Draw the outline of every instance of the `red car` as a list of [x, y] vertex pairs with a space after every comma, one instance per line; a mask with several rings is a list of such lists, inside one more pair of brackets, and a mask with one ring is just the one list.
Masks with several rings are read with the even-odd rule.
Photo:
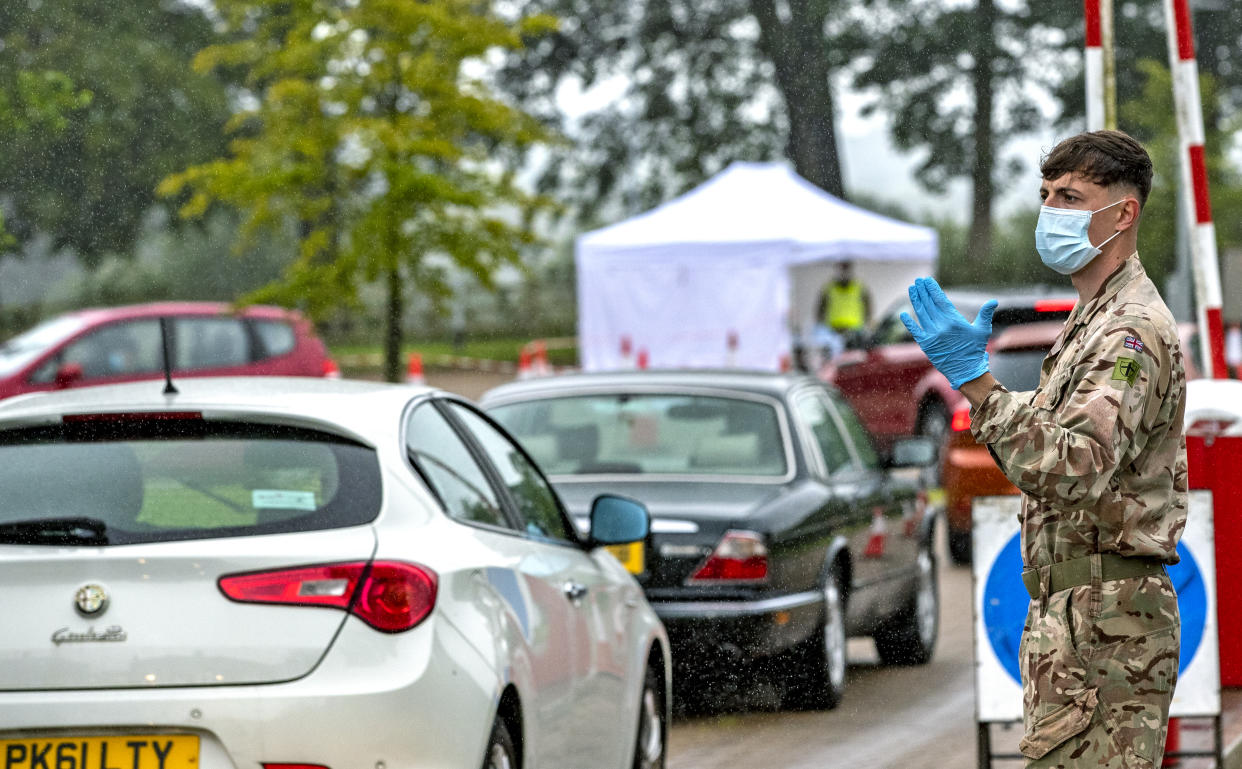
[[275, 307], [253, 306], [237, 311], [222, 303], [170, 302], [110, 308], [85, 309], [58, 316], [0, 344], [0, 397], [89, 385], [163, 378], [163, 348], [160, 319], [168, 319], [173, 374], [177, 377], [256, 375], [339, 377], [339, 370], [307, 319], [295, 312]]
[[[988, 449], [975, 441], [970, 430], [970, 405], [960, 393], [955, 393], [949, 432], [944, 437], [941, 454], [940, 475], [945, 497], [945, 508], [950, 555], [955, 563], [964, 564], [971, 561], [972, 506], [974, 497], [1015, 494], [1020, 492], [997, 467]], [[1042, 322], [1012, 326], [993, 336], [989, 344], [989, 367], [994, 376], [1012, 391], [1029, 391], [1038, 387], [1042, 362], [1064, 326], [1063, 322]], [[1198, 349], [1194, 324], [1186, 323], [1178, 326], [1187, 380], [1199, 378]]]
[[[835, 385], [858, 414], [867, 429], [886, 450], [897, 437], [921, 434], [939, 442], [948, 428], [953, 406], [959, 397], [914, 341], [898, 317], [902, 311], [912, 312], [904, 300], [893, 307], [879, 322], [862, 349], [847, 350], [826, 364], [820, 371], [820, 378]], [[1039, 294], [1029, 293], [1004, 295], [991, 292], [953, 290], [946, 293], [961, 313], [971, 320], [988, 299], [996, 298], [999, 303], [993, 319], [993, 335], [1011, 326], [1044, 321], [1064, 321], [1076, 301], [1076, 294], [1066, 292]]]

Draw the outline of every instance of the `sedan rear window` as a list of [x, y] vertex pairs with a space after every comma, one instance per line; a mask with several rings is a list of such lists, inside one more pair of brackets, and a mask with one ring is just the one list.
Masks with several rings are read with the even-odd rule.
[[208, 423], [197, 419], [121, 421], [0, 432], [0, 542], [9, 544], [108, 545], [241, 536], [338, 528], [367, 523], [377, 516], [381, 500], [380, 471], [374, 450], [318, 431], [261, 425]]
[[746, 399], [685, 394], [612, 394], [544, 399], [495, 407], [492, 415], [516, 437], [548, 475], [626, 474], [740, 476], [783, 476], [789, 467], [777, 409], [768, 403]]

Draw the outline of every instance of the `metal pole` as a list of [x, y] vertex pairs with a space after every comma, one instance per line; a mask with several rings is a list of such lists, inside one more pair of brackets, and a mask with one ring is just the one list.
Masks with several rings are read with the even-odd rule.
[[1180, 144], [1180, 166], [1183, 194], [1189, 198], [1186, 210], [1189, 215], [1191, 249], [1203, 359], [1210, 376], [1217, 378], [1228, 378], [1228, 370], [1224, 356], [1224, 335], [1221, 308], [1223, 303], [1214, 227], [1212, 219], [1204, 147], [1205, 138], [1193, 31], [1188, 0], [1164, 0], [1175, 107]]
[[1105, 71], [1102, 35], [1101, 0], [1084, 0], [1085, 38], [1085, 51], [1084, 72], [1086, 108], [1086, 128], [1089, 132], [1106, 128], [1105, 86]]

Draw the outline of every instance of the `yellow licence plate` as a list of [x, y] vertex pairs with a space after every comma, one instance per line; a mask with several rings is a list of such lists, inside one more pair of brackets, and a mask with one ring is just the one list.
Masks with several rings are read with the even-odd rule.
[[645, 557], [644, 544], [641, 540], [637, 542], [605, 546], [607, 550], [615, 556], [631, 574], [642, 574], [645, 569]]
[[199, 737], [183, 735], [125, 735], [127, 736], [29, 738], [0, 740], [0, 752], [6, 769], [198, 769]]

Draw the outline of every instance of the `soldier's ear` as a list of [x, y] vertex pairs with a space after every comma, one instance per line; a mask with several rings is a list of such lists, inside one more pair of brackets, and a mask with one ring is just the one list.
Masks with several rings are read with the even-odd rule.
[[1119, 231], [1123, 231], [1137, 225], [1140, 213], [1140, 205], [1137, 198], [1132, 196], [1127, 196], [1122, 203], [1117, 206], [1118, 212], [1118, 216], [1115, 227]]

